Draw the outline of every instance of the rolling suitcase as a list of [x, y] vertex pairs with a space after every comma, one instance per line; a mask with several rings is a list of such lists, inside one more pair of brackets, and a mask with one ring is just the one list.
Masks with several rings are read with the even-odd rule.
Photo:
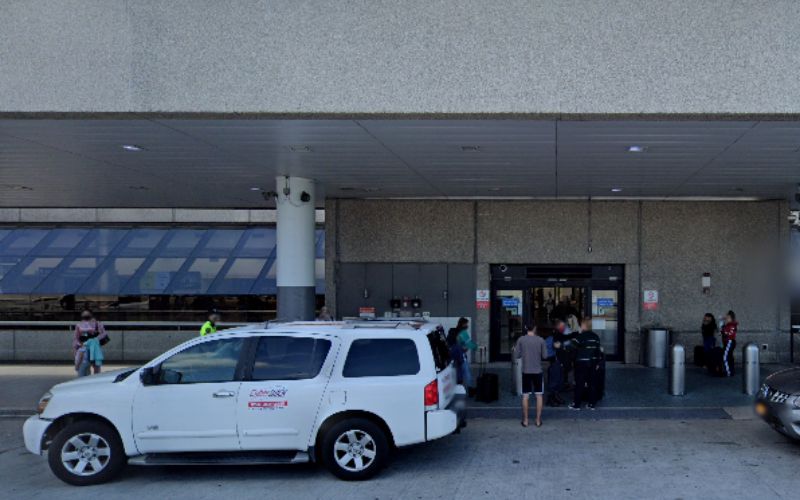
[[700, 367], [705, 366], [706, 363], [705, 358], [705, 350], [703, 346], [694, 346], [694, 365]]
[[486, 372], [487, 351], [485, 346], [478, 347], [479, 367], [479, 374], [477, 378], [476, 397], [476, 401], [480, 402], [489, 403], [499, 400], [499, 378], [497, 374]]
[[710, 354], [710, 359], [706, 359], [706, 364], [709, 374], [713, 376], [725, 376], [723, 362], [724, 352], [721, 347], [715, 347]]

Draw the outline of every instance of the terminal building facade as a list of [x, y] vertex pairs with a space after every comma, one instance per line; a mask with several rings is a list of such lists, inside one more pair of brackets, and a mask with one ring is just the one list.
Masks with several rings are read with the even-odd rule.
[[786, 361], [791, 354], [793, 278], [797, 233], [790, 220], [800, 180], [800, 12], [795, 2], [755, 2], [745, 6], [725, 0], [682, 5], [633, 0], [583, 3], [545, 1], [348, 3], [258, 1], [198, 7], [191, 1], [95, 2], [17, 2], [0, 7], [0, 33], [7, 48], [0, 69], [0, 359], [59, 359], [70, 351], [64, 333], [82, 305], [90, 304], [126, 341], [109, 344], [111, 359], [142, 359], [190, 335], [208, 307], [220, 308], [229, 323], [313, 317], [324, 304], [336, 317], [367, 316], [470, 317], [477, 342], [488, 346], [492, 360], [507, 360], [513, 340], [526, 324], [549, 328], [554, 317], [567, 311], [592, 318], [610, 360], [640, 363], [643, 330], [666, 326], [684, 346], [698, 345], [701, 316], [736, 311], [740, 324], [739, 344], [758, 342], [764, 361]]

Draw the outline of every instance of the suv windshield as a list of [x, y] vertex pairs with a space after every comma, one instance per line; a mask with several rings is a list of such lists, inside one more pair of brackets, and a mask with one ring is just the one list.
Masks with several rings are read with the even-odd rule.
[[430, 333], [427, 336], [433, 355], [437, 373], [449, 366], [451, 359], [449, 348], [447, 344], [445, 335], [438, 330]]

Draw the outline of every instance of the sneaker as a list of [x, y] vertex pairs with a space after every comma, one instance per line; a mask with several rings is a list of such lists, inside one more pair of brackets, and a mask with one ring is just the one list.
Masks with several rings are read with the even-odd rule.
[[594, 411], [596, 408], [597, 407], [593, 404], [589, 404], [588, 403], [587, 408], [590, 410]]
[[576, 405], [574, 404], [576, 403], [570, 403], [568, 406], [569, 409], [574, 410], [581, 410], [581, 407]]

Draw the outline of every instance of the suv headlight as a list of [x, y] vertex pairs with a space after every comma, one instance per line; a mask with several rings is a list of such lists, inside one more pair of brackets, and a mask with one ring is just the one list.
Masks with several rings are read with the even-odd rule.
[[53, 396], [52, 393], [48, 391], [41, 397], [38, 403], [37, 408], [37, 414], [42, 415]]

